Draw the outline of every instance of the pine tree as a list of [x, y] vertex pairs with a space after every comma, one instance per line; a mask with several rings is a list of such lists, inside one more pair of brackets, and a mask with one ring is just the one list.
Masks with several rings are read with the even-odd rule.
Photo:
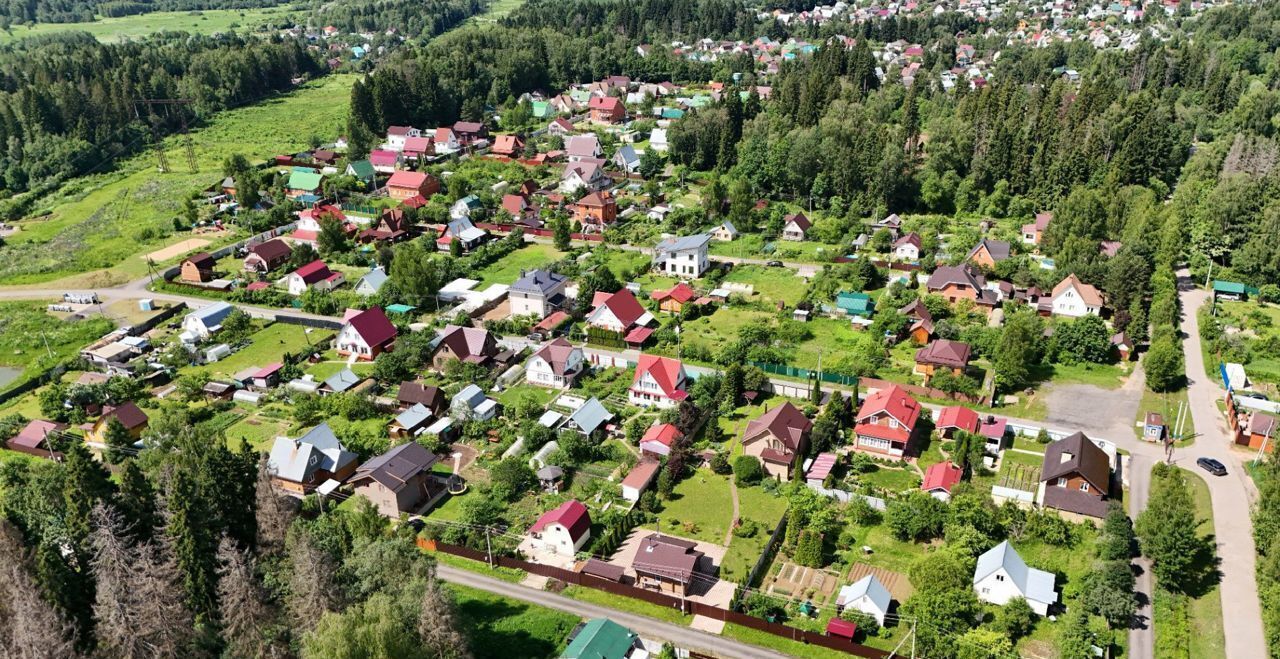
[[184, 469], [178, 468], [173, 475], [169, 494], [166, 500], [166, 535], [171, 545], [181, 575], [182, 589], [186, 596], [187, 606], [199, 616], [213, 616], [216, 612], [216, 542], [213, 527], [213, 516], [192, 478]]
[[264, 601], [263, 594], [255, 578], [255, 564], [248, 552], [239, 550], [225, 534], [219, 544], [218, 556], [219, 564], [218, 599], [222, 636], [231, 655], [237, 657], [261, 657], [269, 655], [270, 645], [266, 627], [270, 622], [272, 613]]
[[332, 555], [316, 546], [309, 533], [305, 530], [295, 526], [288, 536], [287, 543], [289, 569], [287, 605], [289, 614], [300, 634], [313, 628], [324, 612], [338, 610], [337, 587], [334, 577], [337, 567]]
[[553, 236], [553, 241], [556, 249], [562, 251], [568, 251], [571, 247], [571, 232], [568, 220], [562, 216], [557, 216], [552, 220]]
[[76, 656], [73, 643], [74, 629], [62, 614], [40, 596], [40, 588], [32, 576], [30, 560], [24, 547], [21, 531], [6, 520], [0, 519], [0, 656], [16, 659], [53, 659]]
[[130, 434], [128, 430], [117, 417], [113, 416], [108, 420], [105, 435], [105, 443], [108, 447], [104, 454], [105, 461], [114, 465], [118, 465], [131, 455], [134, 439]]
[[117, 508], [128, 526], [128, 532], [137, 541], [146, 541], [151, 539], [154, 530], [159, 522], [155, 492], [145, 475], [134, 461], [130, 460], [125, 463], [120, 475], [120, 490], [117, 499]]
[[417, 628], [419, 636], [431, 655], [443, 659], [469, 659], [471, 655], [466, 637], [461, 631], [462, 625], [449, 593], [440, 587], [439, 581], [434, 577], [427, 581], [421, 601], [421, 608]]
[[257, 532], [256, 544], [261, 555], [273, 555], [283, 550], [287, 532], [296, 508], [291, 498], [280, 495], [273, 484], [266, 456], [262, 456], [259, 462], [258, 476], [255, 485]]

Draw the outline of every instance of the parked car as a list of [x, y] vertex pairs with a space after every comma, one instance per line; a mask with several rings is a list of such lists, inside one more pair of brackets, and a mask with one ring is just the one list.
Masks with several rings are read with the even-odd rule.
[[1225, 476], [1227, 473], [1226, 467], [1219, 461], [1215, 459], [1206, 457], [1202, 457], [1197, 460], [1197, 465], [1203, 469], [1217, 476]]
[[768, 267], [784, 267], [783, 261], [774, 260], [770, 260], [772, 261], [767, 261], [765, 265]]
[[1241, 396], [1264, 401], [1269, 401], [1269, 399], [1266, 395], [1259, 392], [1239, 392], [1240, 397]]

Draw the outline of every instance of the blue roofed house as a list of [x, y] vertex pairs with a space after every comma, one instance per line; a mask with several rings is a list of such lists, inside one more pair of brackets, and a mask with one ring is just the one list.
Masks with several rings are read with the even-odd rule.
[[1055, 577], [1052, 573], [1029, 567], [1006, 540], [981, 555], [978, 559], [973, 582], [977, 597], [982, 601], [997, 605], [1003, 605], [1016, 598], [1022, 597], [1038, 615], [1046, 616], [1049, 608], [1059, 600], [1055, 588]]
[[463, 420], [487, 420], [496, 416], [498, 411], [498, 403], [492, 399], [488, 398], [480, 387], [474, 384], [470, 384], [453, 397], [450, 408], [451, 415], [455, 418]]
[[358, 280], [354, 288], [354, 292], [362, 296], [369, 296], [376, 295], [389, 278], [386, 272], [380, 267], [375, 267], [369, 272]]
[[219, 331], [223, 322], [236, 308], [225, 301], [219, 301], [193, 311], [184, 318], [180, 337], [183, 343], [191, 345], [208, 339]]
[[321, 394], [334, 393], [342, 393], [356, 388], [365, 378], [358, 375], [349, 368], [344, 368], [343, 370], [336, 373], [325, 380], [320, 389]]
[[327, 423], [322, 423], [297, 439], [276, 437], [268, 458], [268, 468], [276, 485], [290, 491], [308, 493], [330, 478], [341, 482], [355, 472], [358, 456], [343, 447]]
[[839, 311], [852, 316], [870, 317], [874, 314], [875, 306], [874, 301], [868, 294], [857, 292], [840, 292], [836, 298], [836, 306]]
[[416, 403], [396, 416], [389, 425], [389, 436], [394, 439], [410, 439], [424, 432], [433, 416], [431, 410], [421, 403]]
[[565, 426], [575, 430], [584, 435], [590, 435], [603, 428], [615, 416], [606, 409], [602, 403], [596, 398], [592, 397], [570, 415], [566, 422]]
[[640, 165], [640, 156], [631, 144], [623, 144], [615, 153], [612, 160], [613, 165], [618, 169], [629, 174], [637, 172]]
[[700, 277], [709, 267], [709, 244], [711, 237], [707, 232], [694, 235], [670, 238], [660, 241], [655, 248], [653, 261], [654, 267], [665, 274], [693, 278]]

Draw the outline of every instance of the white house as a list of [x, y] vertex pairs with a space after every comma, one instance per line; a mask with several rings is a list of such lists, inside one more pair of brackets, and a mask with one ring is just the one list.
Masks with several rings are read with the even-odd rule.
[[1045, 616], [1050, 606], [1059, 600], [1055, 588], [1055, 578], [1052, 573], [1028, 567], [1007, 540], [986, 552], [978, 559], [973, 582], [977, 597], [982, 601], [997, 605], [1003, 605], [1015, 598], [1022, 597], [1038, 615]]
[[920, 236], [914, 232], [910, 232], [899, 238], [893, 245], [893, 255], [896, 260], [903, 261], [916, 261], [920, 257], [922, 241]]
[[565, 149], [568, 162], [572, 163], [584, 160], [596, 160], [602, 157], [603, 153], [598, 137], [593, 133], [570, 137], [566, 142]]
[[571, 163], [565, 167], [559, 187], [560, 191], [567, 194], [572, 194], [583, 188], [593, 191], [603, 189], [612, 181], [604, 173], [599, 165], [589, 162], [580, 162], [578, 163]]
[[669, 148], [666, 128], [656, 128], [651, 131], [649, 145], [652, 150], [659, 152], [666, 152]]
[[332, 290], [345, 282], [345, 275], [341, 272], [332, 272], [322, 260], [316, 260], [299, 268], [284, 278], [286, 288], [291, 295], [298, 296], [303, 294], [310, 288], [314, 288], [324, 291]]
[[508, 290], [511, 317], [530, 316], [542, 319], [567, 300], [565, 293], [568, 280], [566, 276], [551, 271], [539, 269], [525, 272]]
[[1081, 317], [1085, 315], [1099, 315], [1104, 303], [1103, 297], [1097, 288], [1082, 282], [1072, 273], [1054, 288], [1051, 296], [1052, 314], [1071, 317]]
[[808, 230], [812, 225], [811, 221], [802, 213], [798, 213], [793, 215], [789, 215], [784, 218], [784, 225], [781, 236], [783, 240], [794, 241], [802, 241], [806, 239]]
[[542, 346], [529, 360], [526, 366], [526, 381], [530, 384], [561, 389], [571, 388], [576, 378], [584, 371], [585, 358], [582, 349], [571, 344], [562, 336]]
[[182, 325], [182, 340], [187, 343], [195, 343], [206, 340], [221, 329], [221, 324], [234, 309], [232, 305], [223, 301], [219, 301], [191, 312], [184, 319]]
[[853, 584], [842, 587], [839, 592], [836, 602], [837, 611], [841, 612], [851, 609], [867, 614], [875, 618], [882, 627], [885, 622], [885, 617], [888, 613], [892, 598], [891, 594], [874, 574], [868, 574]]
[[452, 128], [444, 127], [436, 128], [434, 143], [435, 149], [438, 154], [446, 154], [458, 151], [461, 147], [461, 143]]
[[612, 160], [614, 166], [628, 174], [636, 173], [640, 165], [640, 156], [631, 144], [624, 144], [615, 153]]
[[498, 413], [498, 403], [486, 396], [481, 388], [474, 384], [470, 384], [455, 395], [451, 402], [450, 411], [453, 417], [462, 420], [469, 419], [483, 421], [493, 418]]
[[654, 264], [657, 269], [667, 274], [685, 277], [700, 277], [709, 267], [708, 249], [711, 238], [710, 234], [703, 234], [665, 239], [657, 244], [654, 253]]
[[418, 128], [403, 126], [390, 126], [387, 130], [385, 145], [387, 149], [399, 152], [404, 150], [406, 140], [411, 137], [421, 137], [421, 132]]
[[337, 354], [341, 356], [354, 356], [360, 360], [371, 361], [383, 352], [390, 351], [397, 335], [397, 330], [380, 307], [371, 307], [370, 309], [350, 314], [337, 336], [334, 343]]
[[717, 241], [728, 242], [735, 240], [740, 235], [735, 225], [730, 221], [726, 220], [725, 222], [713, 228], [710, 233], [712, 238]]
[[672, 358], [641, 354], [639, 358], [632, 384], [628, 392], [629, 402], [634, 405], [646, 407], [673, 408], [688, 397], [686, 389], [688, 377], [681, 361]]
[[577, 500], [568, 500], [558, 507], [544, 513], [528, 531], [534, 549], [568, 557], [574, 556], [590, 538], [590, 518], [587, 508]]
[[389, 278], [386, 272], [380, 267], [374, 267], [365, 275], [360, 278], [354, 287], [354, 292], [359, 295], [366, 297], [374, 295], [378, 293]]

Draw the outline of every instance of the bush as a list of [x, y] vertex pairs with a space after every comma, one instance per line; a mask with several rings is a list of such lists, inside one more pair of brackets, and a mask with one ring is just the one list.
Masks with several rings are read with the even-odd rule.
[[855, 624], [858, 631], [868, 636], [876, 635], [880, 631], [880, 626], [876, 618], [869, 614], [856, 609], [849, 608], [842, 611], [839, 617], [844, 620]]
[[763, 469], [759, 460], [753, 456], [744, 455], [738, 457], [734, 460], [732, 469], [735, 476], [735, 482], [739, 485], [749, 485], [757, 483], [763, 479], [764, 473]]
[[710, 467], [714, 473], [721, 475], [727, 475], [732, 473], [733, 469], [729, 463], [726, 454], [722, 452], [717, 452], [710, 461]]

